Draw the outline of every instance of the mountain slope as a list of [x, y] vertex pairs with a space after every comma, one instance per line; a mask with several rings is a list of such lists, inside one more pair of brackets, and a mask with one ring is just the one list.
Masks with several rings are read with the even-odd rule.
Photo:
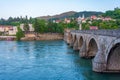
[[44, 16], [38, 17], [36, 18], [48, 20], [51, 19], [62, 19], [67, 18], [71, 16], [72, 16], [78, 12], [72, 11], [68, 11], [70, 12], [66, 12], [61, 14], [50, 16]]
[[93, 15], [97, 15], [96, 16], [104, 14], [103, 13], [103, 12], [89, 11], [78, 12], [72, 11], [68, 11], [70, 12], [67, 12], [60, 14], [52, 16], [46, 16], [36, 17], [39, 19], [52, 20], [61, 19], [74, 17], [72, 18], [78, 18], [78, 17], [83, 15], [83, 13], [85, 17], [89, 17]]
[[76, 18], [83, 15], [83, 13], [85, 17], [89, 17], [93, 15], [98, 16], [103, 14], [103, 12], [90, 11], [82, 11], [84, 12], [79, 12], [75, 14], [74, 15], [75, 19]]

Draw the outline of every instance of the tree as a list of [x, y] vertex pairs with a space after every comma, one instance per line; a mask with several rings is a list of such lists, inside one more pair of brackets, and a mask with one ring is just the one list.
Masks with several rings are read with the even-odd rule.
[[33, 24], [35, 19], [31, 17], [30, 16], [29, 23], [32, 24]]
[[110, 10], [106, 11], [103, 15], [104, 17], [108, 17], [108, 16], [115, 19], [120, 19], [120, 8], [115, 8], [114, 10]]
[[23, 37], [24, 37], [24, 34], [20, 27], [17, 27], [18, 32], [16, 33], [16, 37], [18, 41]]
[[40, 28], [39, 25], [40, 27], [38, 20], [39, 19], [35, 19], [35, 21], [33, 25], [33, 26], [35, 30], [35, 32], [39, 33]]
[[29, 31], [29, 25], [30, 24], [26, 23], [24, 25], [24, 31], [27, 32]]
[[34, 21], [33, 26], [35, 30], [35, 32], [40, 33], [41, 33], [45, 32], [46, 24], [47, 23], [43, 20], [35, 19], [35, 23]]
[[89, 29], [90, 25], [89, 23], [82, 23], [82, 29], [85, 30], [89, 30], [90, 28]]

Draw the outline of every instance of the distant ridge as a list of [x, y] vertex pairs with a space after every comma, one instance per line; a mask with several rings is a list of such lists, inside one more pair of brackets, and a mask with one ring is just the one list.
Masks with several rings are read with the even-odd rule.
[[68, 11], [70, 12], [65, 12], [57, 15], [49, 16], [51, 15], [45, 16], [36, 17], [39, 19], [50, 20], [62, 19], [67, 18], [76, 18], [83, 15], [84, 13], [85, 17], [89, 17], [93, 15], [97, 15], [96, 16], [104, 14], [103, 13], [103, 12], [89, 11], [78, 12], [72, 11]]
[[72, 16], [78, 12], [73, 11], [69, 11], [69, 12], [62, 13], [57, 15], [49, 16], [50, 15], [46, 16], [41, 16], [36, 18], [48, 20], [53, 19], [60, 19], [67, 18], [71, 16]]
[[85, 17], [89, 17], [93, 15], [98, 16], [103, 14], [103, 12], [91, 11], [81, 11], [83, 12], [79, 12], [75, 14], [74, 15], [75, 19], [76, 18], [83, 15], [83, 13]]

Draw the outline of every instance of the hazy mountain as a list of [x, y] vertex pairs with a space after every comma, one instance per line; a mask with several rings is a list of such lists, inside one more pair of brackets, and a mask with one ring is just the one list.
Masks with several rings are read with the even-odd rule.
[[51, 16], [47, 15], [49, 16], [41, 16], [36, 18], [48, 20], [51, 19], [60, 19], [67, 18], [71, 16], [72, 16], [78, 12], [72, 11], [68, 11], [70, 12], [66, 12], [64, 13]]
[[37, 18], [41, 19], [50, 20], [59, 19], [70, 18], [74, 17], [72, 18], [76, 18], [83, 15], [83, 13], [85, 17], [89, 17], [93, 15], [97, 15], [96, 16], [104, 14], [103, 13], [103, 12], [89, 11], [78, 12], [72, 11], [68, 11], [70, 12], [66, 12], [61, 14], [51, 16], [47, 15], [49, 16], [45, 16], [37, 17]]

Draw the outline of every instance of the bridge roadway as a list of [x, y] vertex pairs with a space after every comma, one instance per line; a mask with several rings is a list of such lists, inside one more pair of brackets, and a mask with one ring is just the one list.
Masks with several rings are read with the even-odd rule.
[[120, 30], [73, 30], [69, 31], [71, 30], [66, 30], [64, 33], [64, 39], [71, 48], [72, 46], [74, 50], [79, 50], [79, 53], [80, 57], [88, 58], [92, 58], [92, 63], [93, 71], [98, 72], [120, 72]]

